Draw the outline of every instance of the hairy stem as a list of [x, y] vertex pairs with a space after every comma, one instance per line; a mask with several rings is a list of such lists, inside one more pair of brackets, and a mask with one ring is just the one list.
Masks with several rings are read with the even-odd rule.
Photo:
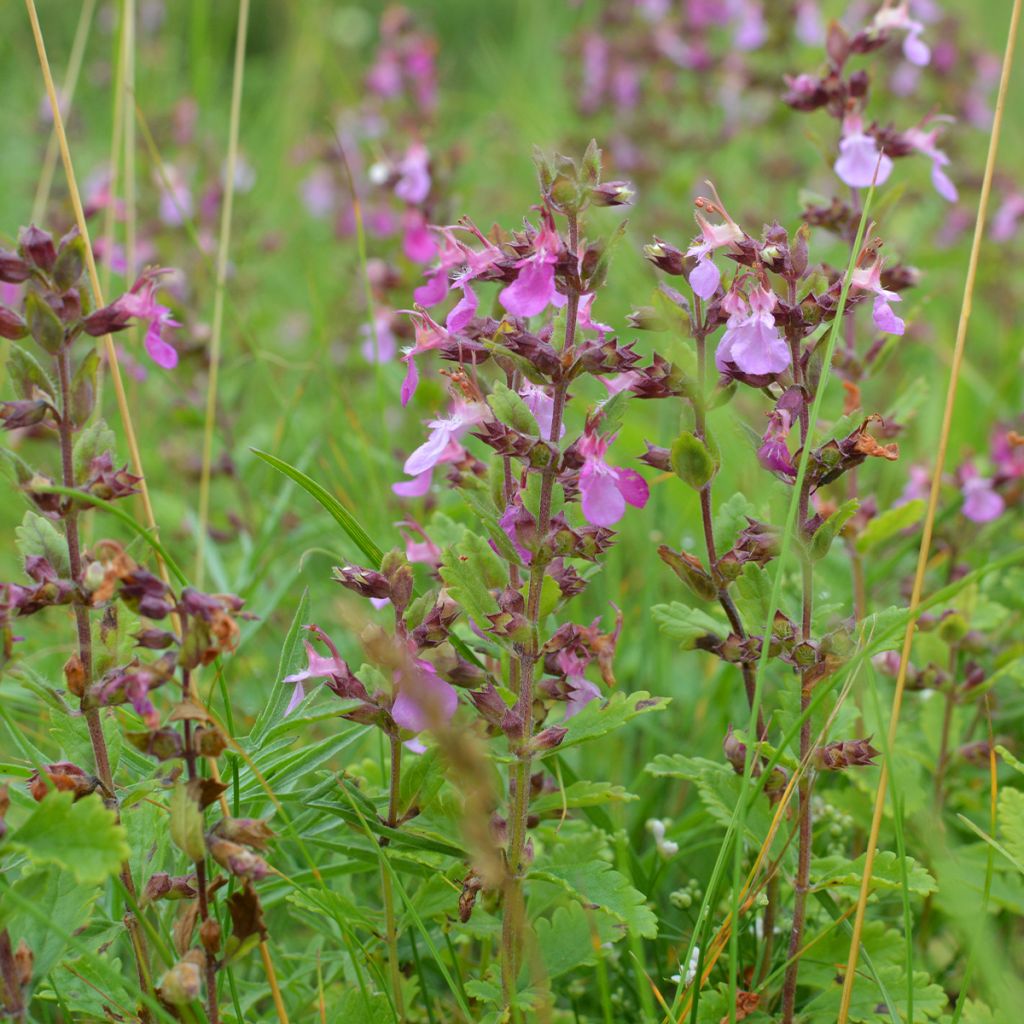
[[[813, 687], [812, 666], [802, 672], [800, 709], [804, 719], [800, 732], [800, 745], [799, 750], [801, 775], [798, 788], [798, 802], [799, 836], [797, 873], [794, 888], [793, 919], [787, 957], [790, 962], [785, 974], [783, 989], [782, 1024], [792, 1024], [794, 1012], [799, 968], [799, 954], [803, 940], [813, 835], [811, 801], [813, 781], [808, 763], [812, 737], [811, 721], [808, 713]], [[805, 552], [802, 559], [802, 610], [800, 636], [803, 643], [810, 643], [813, 605], [813, 565]], [[804, 480], [799, 499], [799, 530], [805, 531], [809, 510], [809, 482]], [[809, 419], [805, 402], [800, 419], [802, 446], [809, 444]], [[794, 358], [794, 372], [797, 383], [802, 384], [799, 360]]]
[[[204, 967], [207, 995], [207, 1014], [210, 1024], [220, 1024], [217, 990], [217, 960], [214, 954], [206, 949]], [[183, 745], [187, 776], [190, 783], [198, 778], [197, 759], [191, 720], [186, 719], [183, 724]], [[199, 858], [193, 862], [197, 880], [199, 918], [201, 923], [205, 923], [209, 917], [209, 912], [205, 858]], [[189, 671], [184, 669], [182, 683], [182, 701], [189, 701], [192, 694], [192, 685]], [[184, 642], [185, 620], [183, 616], [183, 641]]]
[[[405, 1016], [404, 1004], [401, 989], [401, 977], [398, 944], [398, 934], [391, 874], [383, 860], [381, 866], [382, 896], [384, 907], [386, 940], [388, 948], [388, 966], [395, 1011], [400, 1022]], [[390, 747], [389, 799], [386, 823], [391, 829], [397, 827], [399, 806], [401, 774], [401, 739], [392, 735], [389, 739]], [[382, 837], [381, 846], [387, 846], [388, 840]]]
[[[725, 582], [719, 579], [716, 566], [718, 560], [713, 528], [712, 479], [700, 490], [700, 499], [702, 528], [709, 565], [709, 570], [717, 586], [717, 598], [735, 633], [743, 641], [747, 636], [740, 614], [728, 591]], [[695, 333], [698, 373], [698, 400], [694, 403], [695, 417], [695, 435], [703, 441], [706, 437], [706, 411], [705, 404], [707, 371], [706, 334], [703, 323], [701, 300], [694, 295], [695, 321]], [[744, 661], [740, 665], [748, 706], [753, 708], [756, 686], [756, 663]], [[763, 739], [767, 733], [762, 713], [759, 708], [757, 723], [758, 736]]]
[[[63, 486], [73, 489], [76, 485], [73, 461], [73, 440], [74, 426], [71, 414], [71, 367], [69, 350], [65, 345], [55, 358], [61, 397], [61, 412], [58, 423]], [[98, 777], [108, 800], [117, 812], [117, 802], [107, 746], [98, 707], [83, 708]], [[92, 636], [87, 606], [76, 599], [73, 604], [78, 646], [78, 656], [83, 677], [83, 693], [88, 694], [93, 676]], [[129, 909], [124, 919], [135, 954], [137, 970], [141, 990], [152, 994], [147, 943], [134, 913]], [[71, 578], [77, 586], [82, 580], [82, 563], [77, 507], [72, 503], [67, 510], [64, 520]], [[120, 879], [134, 902], [137, 892], [129, 862], [121, 864]], [[148, 1010], [142, 1008], [142, 1020], [148, 1020]]]
[[[518, 650], [519, 684], [515, 712], [520, 728], [515, 747], [517, 759], [512, 775], [509, 823], [510, 831], [502, 935], [502, 988], [506, 1007], [511, 1003], [519, 970], [525, 915], [523, 881], [530, 795], [531, 743], [533, 727], [533, 688], [535, 664], [540, 654], [539, 627], [541, 594], [548, 563], [539, 552], [534, 555], [529, 577], [526, 612], [531, 634], [530, 639]], [[550, 528], [552, 499], [559, 459], [553, 458], [542, 472], [536, 534], [544, 541]], [[554, 388], [550, 442], [556, 446], [560, 440], [568, 387], [567, 382], [559, 381]], [[580, 294], [578, 290], [569, 286], [563, 352], [571, 352], [574, 347]], [[569, 249], [575, 257], [579, 246], [578, 221], [575, 213], [568, 213]]]

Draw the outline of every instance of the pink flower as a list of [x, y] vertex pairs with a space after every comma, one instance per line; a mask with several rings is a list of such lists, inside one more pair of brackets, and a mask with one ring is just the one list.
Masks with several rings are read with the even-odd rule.
[[1005, 511], [1005, 500], [994, 490], [992, 480], [973, 475], [963, 481], [962, 488], [963, 501], [962, 510], [964, 516], [976, 523], [982, 524], [995, 520]]
[[417, 263], [430, 263], [437, 255], [437, 245], [433, 235], [422, 213], [410, 208], [403, 217], [403, 251], [410, 260]]
[[425, 146], [418, 142], [410, 146], [398, 167], [399, 178], [394, 187], [395, 195], [406, 202], [415, 205], [422, 203], [429, 194], [431, 186], [431, 177], [429, 171], [429, 154]]
[[702, 299], [708, 300], [716, 293], [721, 281], [721, 273], [716, 265], [709, 255], [705, 254], [701, 257], [696, 266], [689, 276], [688, 281], [695, 294]]
[[[720, 199], [711, 181], [706, 182], [714, 197], [714, 201], [701, 197], [696, 202], [695, 218], [701, 230], [700, 240], [693, 243], [687, 250], [686, 256], [695, 256], [701, 259], [717, 249], [728, 246], [743, 239], [744, 233], [728, 213]], [[704, 215], [703, 210], [723, 217], [722, 223], [714, 224]]]
[[415, 332], [415, 344], [406, 350], [402, 358], [408, 368], [401, 389], [401, 404], [405, 406], [415, 392], [419, 378], [418, 371], [415, 362], [415, 356], [423, 352], [438, 348], [448, 340], [448, 332], [438, 324], [423, 310], [403, 310], [399, 312], [407, 313], [413, 321]]
[[834, 171], [843, 182], [853, 188], [867, 188], [874, 184], [883, 185], [893, 170], [893, 160], [880, 152], [875, 138], [863, 132], [860, 116], [854, 116], [845, 118], [843, 129], [843, 137], [840, 142], [840, 154], [834, 165]]
[[323, 165], [314, 169], [303, 181], [300, 186], [300, 193], [302, 201], [307, 210], [315, 219], [326, 219], [331, 215], [334, 209], [336, 200], [336, 192], [334, 176], [330, 169]]
[[909, 17], [908, 2], [903, 2], [895, 6], [886, 5], [876, 14], [871, 27], [876, 31], [882, 32], [893, 31], [906, 31], [903, 46], [903, 53], [907, 60], [916, 66], [926, 66], [931, 58], [931, 52], [928, 46], [920, 37], [924, 30], [924, 24]]
[[348, 667], [341, 658], [334, 644], [320, 628], [314, 625], [305, 626], [315, 637], [325, 643], [330, 652], [329, 656], [320, 655], [308, 640], [303, 641], [307, 657], [307, 665], [305, 669], [284, 678], [283, 682], [294, 685], [293, 693], [284, 713], [285, 717], [291, 714], [301, 703], [305, 697], [304, 681], [318, 679], [328, 679], [332, 677], [345, 678], [350, 674]]
[[416, 659], [412, 670], [396, 674], [397, 695], [391, 710], [391, 717], [400, 728], [416, 733], [450, 722], [458, 705], [458, 693], [452, 686], [440, 678], [432, 665], [424, 660]]
[[157, 183], [160, 189], [159, 218], [168, 226], [179, 226], [193, 216], [193, 201], [192, 194], [181, 172], [172, 165], [167, 165], [165, 172], [165, 177], [161, 176]]
[[1012, 192], [1005, 198], [993, 217], [991, 232], [991, 238], [995, 241], [1004, 242], [1013, 237], [1019, 221], [1024, 215], [1024, 193]]
[[769, 418], [769, 425], [756, 454], [762, 466], [784, 478], [795, 478], [798, 470], [793, 464], [787, 443], [787, 438], [794, 421], [799, 415], [804, 402], [799, 389], [790, 388], [780, 399]]
[[605, 454], [613, 438], [603, 438], [595, 433], [585, 433], [578, 443], [579, 450], [584, 459], [579, 485], [582, 499], [582, 510], [585, 518], [591, 525], [610, 527], [622, 518], [627, 503], [642, 509], [650, 498], [647, 482], [635, 471], [609, 466], [605, 460]]
[[455, 335], [462, 331], [475, 316], [478, 304], [478, 300], [468, 281], [463, 281], [459, 286], [462, 292], [462, 297], [454, 307], [449, 311], [446, 321], [446, 329], [450, 335]]
[[566, 720], [576, 715], [588, 704], [601, 696], [599, 686], [585, 678], [584, 673], [590, 661], [583, 658], [566, 647], [555, 656], [558, 667], [564, 673], [569, 692], [564, 719]]
[[534, 242], [535, 250], [532, 255], [521, 260], [516, 264], [519, 269], [516, 279], [499, 293], [499, 301], [508, 312], [516, 316], [527, 317], [538, 315], [550, 305], [559, 307], [565, 304], [566, 297], [557, 292], [555, 285], [555, 264], [561, 247], [560, 240], [552, 224], [545, 220]]
[[[545, 440], [551, 440], [551, 434], [553, 423], [554, 399], [540, 386], [527, 381], [520, 389], [519, 393], [537, 422], [539, 430], [539, 436]], [[563, 436], [566, 428], [562, 423], [559, 437]]]
[[789, 348], [777, 329], [772, 311], [777, 301], [773, 292], [757, 284], [749, 294], [750, 313], [741, 294], [733, 289], [723, 301], [723, 308], [730, 314], [725, 331], [716, 351], [716, 366], [725, 373], [730, 363], [742, 372], [753, 375], [770, 375], [780, 373], [789, 367], [792, 360]]
[[876, 295], [873, 306], [873, 317], [876, 327], [885, 333], [903, 335], [906, 323], [892, 309], [890, 303], [902, 301], [898, 293], [885, 289], [881, 283], [882, 260], [877, 259], [867, 268], [858, 267], [854, 270], [851, 281], [852, 288], [870, 291]]
[[929, 497], [931, 482], [931, 472], [927, 466], [915, 464], [909, 467], [907, 483], [899, 498], [893, 503], [894, 507], [904, 505], [915, 500], [925, 500]]
[[907, 131], [904, 136], [914, 148], [932, 161], [931, 177], [933, 185], [938, 194], [949, 202], [957, 202], [958, 192], [955, 185], [943, 169], [951, 163], [945, 152], [937, 148], [935, 144], [939, 129], [928, 131], [915, 128]]
[[428, 425], [431, 429], [427, 440], [408, 457], [404, 465], [404, 472], [416, 479], [393, 485], [394, 492], [402, 496], [419, 496], [425, 493], [429, 487], [432, 470], [439, 463], [458, 460], [464, 451], [456, 438], [472, 426], [482, 423], [491, 416], [490, 409], [482, 402], [456, 402], [451, 417], [431, 421]]
[[361, 351], [364, 358], [371, 363], [383, 363], [390, 362], [394, 358], [397, 351], [397, 343], [391, 326], [392, 316], [391, 311], [384, 309], [380, 309], [375, 312], [373, 326], [364, 323], [359, 328], [362, 338]]
[[172, 369], [178, 364], [178, 353], [163, 337], [162, 333], [165, 328], [181, 326], [172, 318], [170, 309], [157, 302], [154, 296], [159, 276], [151, 271], [139, 278], [132, 290], [119, 298], [113, 305], [119, 312], [148, 323], [144, 343], [147, 353], [156, 364], [166, 369]]
[[413, 563], [426, 564], [435, 567], [439, 565], [441, 560], [441, 552], [437, 545], [430, 539], [423, 528], [413, 521], [407, 521], [399, 525], [399, 529], [406, 543], [406, 558]]

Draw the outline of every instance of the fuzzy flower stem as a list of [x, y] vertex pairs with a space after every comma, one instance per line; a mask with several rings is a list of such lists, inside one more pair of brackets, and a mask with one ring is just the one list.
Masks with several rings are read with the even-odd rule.
[[[518, 658], [520, 678], [515, 711], [522, 730], [518, 742], [518, 757], [513, 773], [513, 789], [510, 812], [510, 831], [502, 938], [502, 988], [506, 1008], [511, 1004], [519, 969], [525, 909], [523, 889], [524, 859], [529, 808], [534, 668], [539, 655], [538, 634], [542, 588], [547, 569], [546, 561], [538, 554], [533, 558], [529, 579], [526, 613], [531, 629], [531, 638], [522, 647]], [[545, 537], [550, 527], [552, 498], [558, 463], [553, 458], [542, 474], [537, 523], [538, 537]], [[557, 445], [560, 440], [568, 386], [560, 381], [555, 387], [549, 440]], [[569, 286], [563, 352], [574, 349], [580, 296], [578, 290]], [[570, 253], [578, 256], [579, 240], [577, 215], [571, 212], [567, 215]]]
[[[215, 955], [207, 950], [205, 956], [205, 976], [207, 995], [206, 1011], [210, 1024], [219, 1024], [220, 1020], [217, 993], [217, 960]], [[197, 755], [191, 721], [186, 718], [183, 722], [183, 750], [188, 781], [193, 782], [198, 778], [197, 763]], [[196, 887], [198, 895], [198, 908], [200, 922], [207, 922], [209, 915], [205, 858], [199, 858], [193, 862], [196, 875]], [[192, 695], [191, 672], [185, 668], [182, 674], [182, 703], [189, 702]], [[183, 616], [182, 637], [184, 645], [187, 618]]]
[[[706, 408], [705, 404], [707, 369], [706, 332], [704, 325], [701, 299], [694, 293], [694, 336], [696, 344], [698, 376], [698, 399], [694, 404], [696, 436], [702, 440], [706, 438]], [[712, 508], [712, 491], [713, 481], [709, 481], [700, 492], [702, 526], [711, 574], [717, 579], [715, 568], [717, 561], [717, 552], [714, 538]], [[718, 600], [729, 621], [733, 630], [740, 639], [745, 639], [747, 635], [738, 610], [725, 586], [718, 586]], [[755, 665], [749, 662], [741, 662], [741, 669], [748, 706], [753, 706], [755, 690]], [[759, 709], [757, 723], [758, 736], [765, 737], [766, 729], [762, 714]]]
[[[809, 668], [802, 673], [800, 708], [803, 720], [800, 732], [800, 762], [802, 769], [798, 790], [798, 817], [799, 831], [797, 872], [794, 887], [793, 919], [787, 956], [789, 963], [785, 974], [783, 987], [782, 1024], [793, 1024], [797, 984], [806, 913], [806, 903], [809, 881], [813, 834], [811, 802], [813, 782], [809, 762], [812, 739], [812, 729], [809, 712], [813, 685]], [[805, 553], [802, 559], [802, 599], [801, 640], [806, 643], [811, 639], [813, 600], [813, 565]], [[803, 529], [807, 521], [809, 502], [809, 480], [805, 477], [799, 497], [799, 529]], [[805, 402], [800, 421], [801, 445], [806, 446], [809, 441], [809, 421]], [[794, 373], [798, 383], [802, 383], [799, 361], [794, 358]]]
[[[61, 413], [58, 423], [63, 486], [74, 489], [73, 440], [74, 426], [70, 415], [71, 392], [71, 366], [69, 350], [65, 345], [55, 357], [61, 400]], [[108, 751], [98, 708], [83, 709], [98, 775], [108, 800], [113, 802], [116, 811], [116, 797]], [[77, 600], [74, 605], [79, 657], [86, 693], [92, 681], [93, 660], [91, 627], [86, 606]], [[149, 957], [147, 944], [134, 913], [127, 911], [125, 921], [136, 957], [137, 970], [141, 989], [152, 996], [152, 986], [149, 974]], [[64, 520], [71, 578], [77, 585], [82, 579], [82, 562], [78, 523], [78, 509], [72, 504]], [[127, 860], [120, 868], [121, 880], [134, 903], [137, 893], [130, 866]], [[143, 1020], [148, 1020], [148, 1011], [143, 1009]]]
[[[395, 1012], [399, 1020], [405, 1020], [404, 1004], [401, 989], [401, 976], [398, 946], [398, 933], [393, 890], [390, 869], [381, 861], [382, 898], [384, 906], [386, 939], [388, 947], [388, 965], [391, 989]], [[391, 829], [398, 826], [398, 805], [400, 792], [402, 743], [398, 736], [390, 736], [389, 804], [386, 823]], [[381, 841], [382, 848], [389, 843], [384, 837]]]

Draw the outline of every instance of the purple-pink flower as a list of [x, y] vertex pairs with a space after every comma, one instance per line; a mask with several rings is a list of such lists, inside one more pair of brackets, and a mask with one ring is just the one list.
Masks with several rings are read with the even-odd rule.
[[904, 2], [891, 6], [887, 4], [880, 9], [873, 19], [872, 28], [878, 32], [897, 31], [906, 31], [903, 43], [903, 54], [909, 62], [918, 66], [926, 66], [931, 58], [930, 47], [920, 38], [925, 28], [922, 23], [910, 17], [908, 2]]
[[893, 170], [893, 160], [880, 152], [876, 138], [864, 133], [860, 115], [850, 115], [844, 121], [842, 138], [839, 145], [840, 153], [834, 165], [834, 171], [843, 182], [853, 188], [864, 188], [885, 183]]
[[934, 128], [929, 131], [913, 128], [903, 134], [908, 144], [932, 161], [931, 177], [933, 185], [938, 194], [949, 202], [956, 202], [958, 198], [958, 189], [943, 169], [951, 163], [945, 152], [937, 148], [936, 143], [938, 129]]
[[153, 272], [147, 272], [136, 282], [131, 291], [123, 295], [112, 304], [117, 311], [125, 315], [146, 322], [147, 326], [144, 342], [147, 353], [156, 364], [166, 369], [173, 369], [178, 363], [178, 352], [162, 337], [165, 328], [181, 326], [179, 322], [173, 319], [170, 309], [156, 301], [155, 294], [159, 276]]
[[772, 312], [777, 302], [774, 292], [758, 284], [749, 293], [749, 308], [742, 294], [734, 286], [723, 301], [723, 309], [730, 314], [725, 331], [716, 351], [716, 366], [723, 372], [728, 371], [730, 363], [743, 373], [754, 375], [771, 375], [780, 373], [790, 366], [792, 359], [789, 347], [779, 332]]
[[457, 439], [463, 433], [471, 427], [480, 424], [492, 416], [489, 406], [481, 402], [468, 402], [456, 401], [450, 416], [428, 422], [430, 432], [427, 440], [409, 455], [404, 465], [404, 472], [415, 479], [394, 484], [393, 491], [401, 496], [407, 497], [424, 495], [429, 488], [434, 467], [440, 463], [454, 461], [462, 457], [463, 450]]
[[439, 677], [434, 667], [425, 660], [415, 659], [411, 668], [404, 672], [396, 673], [396, 695], [391, 711], [392, 720], [401, 728], [416, 734], [451, 721], [458, 704], [457, 691], [448, 683]]
[[559, 307], [566, 303], [566, 297], [557, 292], [555, 284], [555, 266], [561, 246], [560, 240], [554, 226], [545, 219], [534, 242], [534, 253], [517, 262], [518, 272], [516, 279], [499, 293], [499, 301], [508, 312], [516, 316], [531, 317], [542, 313], [549, 305]]
[[969, 463], [961, 468], [961, 492], [963, 496], [962, 511], [965, 517], [978, 524], [988, 523], [1000, 517], [1005, 510], [1005, 501], [994, 489], [993, 480], [979, 476], [974, 466]]
[[893, 310], [890, 304], [901, 301], [901, 296], [895, 292], [884, 288], [881, 283], [882, 260], [876, 258], [869, 267], [859, 267], [854, 270], [851, 281], [851, 288], [873, 292], [875, 296], [873, 307], [873, 319], [877, 328], [885, 333], [903, 335], [905, 328], [905, 322]]
[[425, 201], [431, 189], [431, 177], [429, 171], [429, 154], [425, 146], [419, 143], [414, 143], [408, 149], [404, 157], [397, 167], [398, 179], [394, 187], [394, 192], [397, 197], [412, 205], [417, 205]]
[[611, 527], [623, 517], [627, 503], [640, 509], [645, 506], [649, 498], [649, 489], [645, 480], [635, 471], [610, 466], [605, 460], [607, 450], [614, 437], [603, 438], [595, 432], [586, 432], [578, 443], [579, 450], [584, 459], [579, 481], [583, 515], [588, 522], [595, 526]]

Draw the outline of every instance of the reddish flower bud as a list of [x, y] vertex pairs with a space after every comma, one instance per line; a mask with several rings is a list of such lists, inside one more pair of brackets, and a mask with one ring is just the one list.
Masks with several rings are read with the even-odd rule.
[[57, 259], [57, 251], [51, 235], [31, 224], [28, 228], [23, 228], [19, 235], [19, 250], [26, 260], [40, 269], [47, 272], [51, 271]]

